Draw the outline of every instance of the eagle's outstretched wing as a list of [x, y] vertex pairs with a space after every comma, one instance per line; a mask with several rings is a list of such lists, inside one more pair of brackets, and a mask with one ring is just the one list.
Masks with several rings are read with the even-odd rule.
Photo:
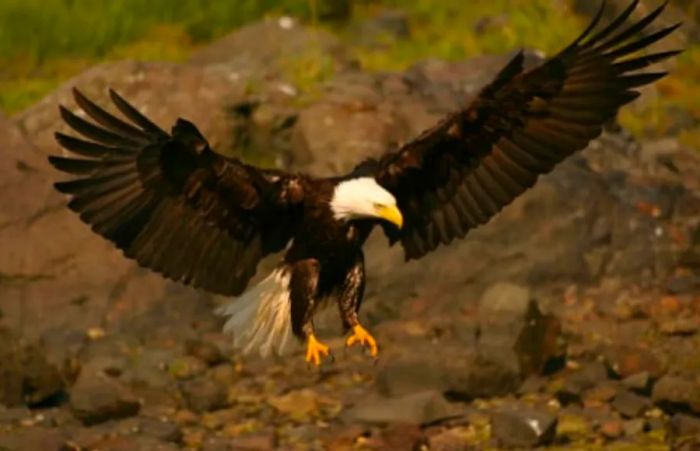
[[636, 23], [623, 27], [637, 4], [635, 0], [621, 15], [597, 33], [593, 33], [602, 15], [604, 4], [586, 31], [563, 51], [532, 70], [523, 71], [523, 56], [520, 52], [502, 70], [491, 84], [485, 87], [469, 106], [448, 116], [436, 126], [394, 152], [386, 155], [374, 164], [374, 174], [380, 184], [393, 193], [404, 216], [403, 230], [385, 227], [391, 242], [401, 241], [407, 259], [418, 258], [444, 244], [465, 236], [468, 230], [486, 222], [519, 195], [534, 184], [538, 176], [548, 172], [564, 158], [581, 149], [600, 134], [604, 124], [614, 117], [620, 107], [636, 98], [639, 94], [634, 88], [650, 83], [666, 74], [661, 72], [641, 73], [637, 71], [680, 52], [672, 51], [640, 56], [636, 53], [666, 36], [680, 25], [675, 25], [638, 37], [640, 33], [658, 17], [666, 5], [661, 6]]
[[96, 105], [74, 89], [75, 101], [94, 122], [84, 120], [63, 107], [59, 110], [65, 122], [86, 139], [56, 133], [56, 137], [61, 146], [82, 158], [51, 156], [50, 161], [56, 168], [78, 178], [54, 184], [58, 190], [71, 196], [69, 206], [96, 232], [111, 241], [129, 257], [169, 278], [224, 295], [237, 295], [243, 291], [262, 257], [283, 248], [290, 239], [299, 214], [297, 205], [303, 195], [301, 186], [294, 177], [273, 170], [261, 170], [215, 153], [193, 124], [179, 118], [169, 135], [111, 90], [111, 100], [128, 121], [117, 118]]

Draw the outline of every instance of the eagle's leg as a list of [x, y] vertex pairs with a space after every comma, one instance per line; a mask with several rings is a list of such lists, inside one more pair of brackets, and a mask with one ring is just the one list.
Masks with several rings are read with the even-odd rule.
[[312, 363], [318, 367], [324, 357], [328, 357], [330, 353], [329, 347], [318, 340], [313, 332], [313, 327], [311, 323], [308, 323], [309, 327], [309, 331], [306, 333], [307, 347], [305, 359], [307, 363]]
[[371, 357], [376, 358], [378, 354], [378, 348], [377, 343], [373, 336], [360, 324], [358, 317], [359, 310], [364, 294], [365, 283], [364, 260], [362, 253], [359, 253], [353, 265], [347, 272], [338, 300], [341, 314], [345, 327], [352, 330], [352, 334], [346, 340], [346, 347], [350, 347], [356, 343], [368, 347]]
[[290, 285], [292, 331], [296, 336], [306, 340], [306, 352], [305, 359], [307, 363], [312, 363], [316, 366], [320, 365], [323, 358], [329, 356], [329, 347], [318, 340], [315, 335], [312, 319], [316, 306], [316, 299], [320, 270], [320, 265], [317, 259], [304, 259], [293, 264]]

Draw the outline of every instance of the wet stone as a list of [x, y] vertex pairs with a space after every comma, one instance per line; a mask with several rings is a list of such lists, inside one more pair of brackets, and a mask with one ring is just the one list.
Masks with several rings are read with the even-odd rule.
[[614, 398], [614, 397], [618, 391], [617, 385], [610, 381], [604, 381], [586, 391], [583, 396], [584, 405], [598, 404], [607, 402]]
[[493, 413], [491, 421], [491, 426], [493, 435], [502, 446], [530, 447], [546, 445], [551, 442], [555, 436], [557, 424], [557, 418], [548, 412], [529, 409], [506, 409]]
[[62, 450], [68, 439], [67, 435], [63, 432], [56, 429], [52, 429], [41, 427], [36, 427], [32, 428], [24, 428], [13, 430], [0, 432], [0, 450], [15, 451], [42, 451]]
[[559, 416], [556, 434], [564, 441], [573, 441], [586, 438], [586, 437], [590, 436], [592, 428], [590, 421], [580, 414], [568, 413], [563, 413]]
[[630, 437], [634, 437], [639, 435], [643, 433], [647, 427], [647, 423], [645, 419], [637, 418], [636, 419], [632, 419], [624, 422], [623, 427], [625, 436]]
[[125, 418], [137, 414], [141, 407], [140, 403], [130, 390], [118, 381], [103, 374], [85, 371], [81, 373], [75, 384], [70, 390], [70, 405], [73, 415], [85, 424], [90, 425], [99, 423], [113, 419]]
[[415, 424], [397, 423], [389, 426], [382, 431], [381, 436], [381, 442], [385, 449], [399, 450], [404, 449], [416, 449], [423, 440], [423, 434], [421, 428]]
[[659, 359], [647, 350], [637, 348], [626, 345], [622, 345], [612, 347], [607, 350], [607, 360], [611, 370], [623, 379], [635, 374], [642, 372], [646, 372], [653, 378], [659, 378], [664, 372], [664, 368]]
[[670, 277], [666, 283], [666, 289], [668, 293], [673, 294], [680, 294], [692, 292], [700, 287], [700, 277], [695, 276], [691, 275], [678, 275], [680, 276]]
[[628, 389], [635, 392], [645, 394], [649, 394], [653, 385], [653, 381], [651, 377], [648, 372], [643, 371], [638, 373], [633, 374], [622, 380], [622, 385]]
[[175, 359], [168, 364], [168, 372], [175, 378], [183, 380], [193, 378], [203, 373], [206, 369], [206, 364], [198, 358], [191, 356], [184, 356]]
[[621, 390], [616, 395], [612, 402], [612, 406], [625, 417], [630, 418], [641, 416], [651, 405], [651, 401], [647, 398], [626, 390]]
[[700, 327], [700, 324], [696, 318], [674, 318], [662, 322], [659, 327], [660, 332], [667, 335], [691, 335], [696, 333]]
[[665, 410], [672, 412], [689, 410], [696, 412], [700, 412], [700, 388], [697, 384], [678, 376], [666, 375], [660, 379], [654, 386], [652, 394], [652, 399], [657, 405]]
[[429, 437], [428, 442], [428, 447], [430, 451], [468, 451], [473, 449], [473, 445], [468, 439], [466, 433], [459, 428], [452, 428], [454, 429], [449, 429]]
[[218, 346], [210, 342], [196, 339], [198, 340], [188, 340], [185, 344], [185, 350], [188, 355], [198, 359], [210, 366], [213, 366], [217, 364], [222, 363], [225, 359]]
[[445, 368], [437, 362], [435, 365], [426, 365], [425, 359], [396, 358], [382, 366], [377, 376], [377, 386], [380, 392], [386, 396], [400, 396], [431, 389], [442, 390], [446, 389], [445, 380]]
[[606, 421], [601, 425], [600, 430], [601, 434], [607, 438], [612, 439], [618, 438], [622, 435], [624, 430], [622, 421], [613, 419]]
[[607, 379], [607, 371], [604, 365], [598, 362], [584, 363], [580, 368], [565, 376], [564, 383], [562, 387], [556, 393], [557, 398], [563, 403], [580, 402], [585, 391], [593, 388]]
[[674, 434], [681, 436], [700, 436], [700, 418], [682, 413], [678, 413], [673, 415], [670, 421], [670, 427]]
[[448, 402], [441, 393], [434, 391], [428, 391], [399, 397], [380, 399], [361, 403], [350, 410], [346, 415], [347, 419], [367, 423], [383, 424], [396, 422], [414, 424], [427, 424], [439, 420], [453, 417], [459, 415], [459, 409]]
[[228, 404], [227, 395], [227, 387], [223, 384], [217, 382], [206, 374], [193, 379], [181, 382], [181, 391], [189, 408], [196, 412], [205, 412], [223, 408]]
[[154, 418], [140, 418], [138, 422], [138, 429], [144, 434], [162, 441], [173, 442], [179, 442], [182, 438], [182, 432], [179, 426], [172, 422]]

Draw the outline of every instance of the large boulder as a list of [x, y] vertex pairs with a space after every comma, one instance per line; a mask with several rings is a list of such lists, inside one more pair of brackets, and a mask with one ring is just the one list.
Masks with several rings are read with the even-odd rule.
[[[108, 105], [107, 87], [114, 88], [166, 130], [180, 115], [197, 123], [214, 146], [225, 151], [232, 147], [231, 122], [226, 107], [242, 95], [243, 86], [232, 80], [225, 68], [206, 68], [166, 64], [125, 62], [98, 66], [77, 77], [33, 107], [17, 116], [14, 120], [0, 119], [0, 128], [12, 151], [0, 164], [3, 181], [0, 238], [4, 248], [0, 256], [0, 302], [4, 315], [1, 321], [30, 339], [44, 336], [49, 347], [59, 349], [61, 353], [82, 347], [88, 330], [117, 328], [124, 326], [150, 334], [158, 327], [179, 322], [175, 336], [192, 329], [192, 324], [207, 322], [212, 316], [196, 292], [166, 281], [158, 275], [139, 268], [134, 262], [126, 259], [108, 242], [95, 234], [65, 207], [66, 198], [55, 191], [51, 184], [65, 177], [49, 166], [45, 157], [62, 152], [52, 137], [55, 131], [67, 131], [58, 114], [59, 103], [76, 110], [70, 91], [75, 85], [102, 105]], [[182, 309], [171, 307], [182, 302]]]
[[188, 64], [193, 66], [226, 65], [237, 73], [252, 75], [261, 80], [268, 77], [278, 78], [293, 74], [294, 69], [304, 70], [299, 64], [309, 63], [310, 60], [331, 64], [335, 69], [341, 69], [350, 65], [352, 61], [349, 51], [339, 40], [327, 31], [306, 27], [293, 18], [286, 16], [254, 23], [243, 27], [220, 39], [198, 51], [189, 59]]

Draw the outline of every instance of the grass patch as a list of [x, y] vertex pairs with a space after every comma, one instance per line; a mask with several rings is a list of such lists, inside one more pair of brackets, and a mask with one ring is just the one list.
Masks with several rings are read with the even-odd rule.
[[[292, 14], [319, 26], [316, 18], [332, 0], [130, 0], [3, 0], [0, 4], [0, 109], [10, 113], [20, 111], [38, 100], [67, 79], [100, 62], [123, 59], [182, 61], [202, 45], [246, 23], [269, 15]], [[536, 48], [552, 55], [575, 37], [586, 24], [586, 20], [573, 14], [567, 3], [548, 0], [498, 0], [466, 2], [462, 0], [412, 0], [356, 0], [351, 21], [347, 26], [325, 24], [351, 47], [356, 57], [366, 69], [376, 71], [403, 70], [415, 62], [429, 58], [438, 58], [453, 61], [483, 54], [503, 54], [524, 46]], [[685, 145], [700, 149], [700, 131], [691, 124], [700, 118], [700, 46], [694, 45], [678, 58], [671, 75], [658, 83], [659, 98], [636, 103], [621, 112], [621, 122], [638, 137], [677, 135]], [[307, 101], [322, 82], [333, 76], [334, 67], [328, 55], [311, 53], [291, 56], [282, 70]], [[357, 44], [356, 25], [376, 15], [383, 7], [404, 10], [410, 19], [411, 36], [407, 38], [380, 37], [380, 45], [366, 46]], [[678, 128], [683, 121], [691, 125]]]
[[196, 48], [248, 22], [259, 19], [267, 14], [292, 14], [303, 17], [309, 16], [308, 0], [73, 0], [3, 0], [0, 4], [0, 109], [10, 112], [19, 111], [39, 99], [62, 82], [96, 63], [108, 60], [126, 59], [182, 61]]
[[[366, 68], [377, 70], [401, 70], [417, 61], [428, 58], [439, 58], [452, 61], [484, 54], [503, 54], [524, 46], [535, 48], [550, 53], [561, 49], [563, 43], [572, 40], [577, 30], [582, 30], [585, 21], [574, 15], [564, 3], [547, 0], [497, 0], [466, 3], [462, 0], [441, 0], [439, 8], [432, 0], [417, 0], [410, 3], [399, 0], [384, 0], [383, 6], [400, 8], [408, 13], [411, 21], [411, 35], [409, 39], [389, 40], [378, 48], [356, 49], [357, 56]], [[371, 4], [356, 8], [358, 18], [370, 17], [378, 11], [380, 5]]]

